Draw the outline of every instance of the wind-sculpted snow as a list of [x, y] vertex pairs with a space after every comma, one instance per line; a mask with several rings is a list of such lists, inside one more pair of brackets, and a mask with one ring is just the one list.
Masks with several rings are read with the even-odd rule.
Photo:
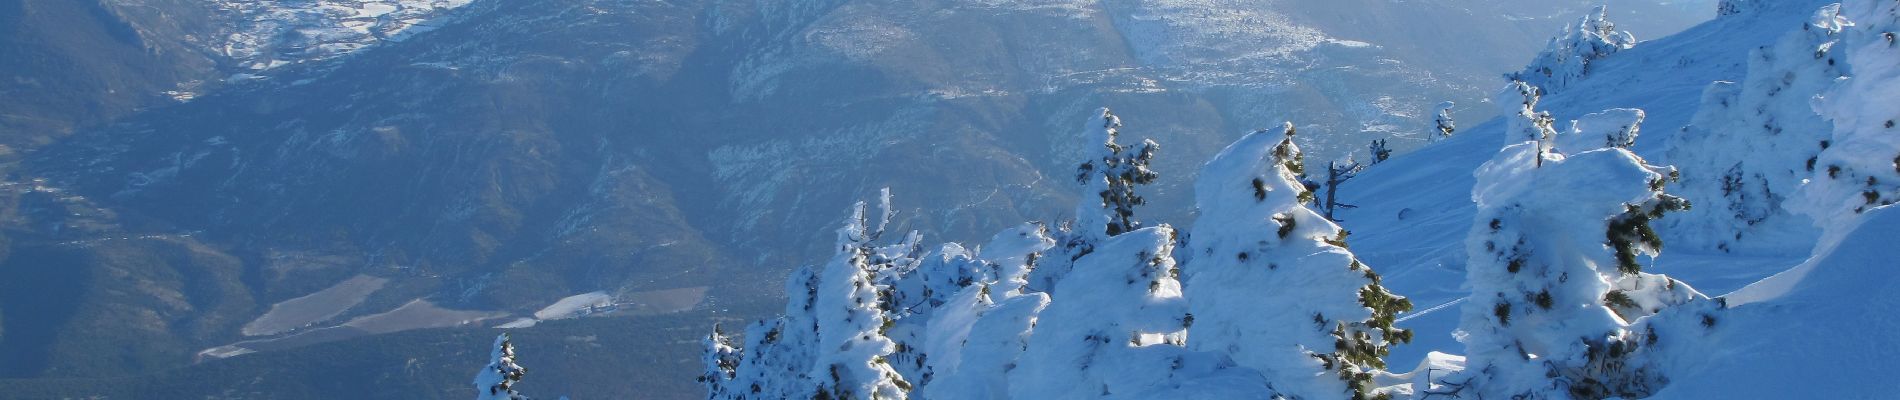
[[1828, 140], [1824, 141], [1808, 184], [1798, 189], [1789, 209], [1810, 217], [1829, 235], [1839, 235], [1841, 229], [1867, 210], [1900, 202], [1900, 123], [1900, 66], [1900, 5], [1891, 1], [1861, 0], [1842, 3], [1841, 14], [1855, 26], [1846, 29], [1841, 44], [1852, 75], [1823, 93], [1815, 106], [1815, 111], [1832, 123], [1833, 129]]
[[1825, 241], [1817, 245], [1812, 258], [1788, 271], [1726, 296], [1734, 307], [1727, 312], [1727, 318], [1714, 322], [1724, 329], [1702, 341], [1716, 344], [1699, 353], [1686, 353], [1674, 361], [1677, 374], [1670, 385], [1652, 399], [1761, 398], [1885, 398], [1893, 389], [1884, 383], [1900, 354], [1900, 347], [1885, 345], [1899, 339], [1900, 323], [1892, 311], [1900, 308], [1900, 277], [1892, 272], [1893, 260], [1900, 255], [1893, 245], [1893, 238], [1900, 237], [1900, 212], [1890, 205], [1868, 210], [1849, 225], [1839, 226], [1838, 241]]
[[1761, 397], [1871, 398], [1891, 394], [1891, 388], [1871, 382], [1884, 382], [1897, 357], [1895, 347], [1875, 344], [1893, 342], [1900, 326], [1891, 311], [1900, 305], [1900, 284], [1890, 267], [1900, 252], [1891, 245], [1900, 231], [1900, 216], [1894, 208], [1895, 182], [1900, 182], [1900, 136], [1895, 136], [1895, 119], [1900, 117], [1894, 94], [1900, 87], [1900, 44], [1896, 44], [1895, 32], [1900, 30], [1900, 4], [1882, 0], [1857, 0], [1823, 8], [1818, 15], [1839, 15], [1840, 40], [1834, 50], [1849, 66], [1850, 74], [1822, 92], [1813, 110], [1833, 125], [1823, 136], [1832, 143], [1815, 158], [1818, 166], [1785, 204], [1791, 211], [1813, 218], [1822, 232], [1809, 259], [1799, 265], [1725, 296], [1731, 306], [1728, 334], [1718, 338], [1728, 348], [1744, 351], [1712, 351], [1680, 360], [1680, 371], [1690, 371], [1657, 398]]
[[[1891, 356], [1849, 348], [1870, 338], [1845, 339], [1842, 332], [1881, 331], [1879, 318], [1845, 326], [1835, 321], [1858, 320], [1893, 301], [1879, 273], [1854, 272], [1869, 261], [1893, 257], [1874, 244], [1894, 222], [1883, 205], [1899, 151], [1877, 140], [1844, 147], [1843, 141], [1891, 138], [1884, 121], [1895, 117], [1889, 99], [1896, 79], [1875, 69], [1894, 60], [1882, 26], [1860, 30], [1861, 52], [1849, 50], [1859, 27], [1894, 19], [1891, 2], [1865, 1], [1843, 3], [1838, 14], [1818, 2], [1764, 2], [1677, 36], [1639, 46], [1606, 59], [1590, 77], [1535, 104], [1559, 117], [1607, 107], [1647, 107], [1643, 132], [1659, 133], [1666, 139], [1699, 106], [1696, 125], [1677, 140], [1634, 140], [1637, 153], [1667, 153], [1685, 169], [1685, 176], [1718, 177], [1736, 163], [1788, 170], [1782, 199], [1758, 202], [1760, 209], [1790, 218], [1783, 206], [1832, 220], [1809, 262], [1719, 299], [1680, 301], [1681, 296], [1631, 296], [1632, 308], [1584, 298], [1610, 319], [1631, 323], [1611, 341], [1639, 339], [1620, 368], [1666, 377], [1667, 385], [1628, 383], [1610, 388], [1656, 390], [1656, 398], [1755, 397], [1876, 397], [1886, 389], [1848, 382], [1879, 381], [1861, 372], [1891, 369]], [[1495, 146], [1493, 139], [1465, 134], [1372, 169], [1345, 188], [1362, 190], [1353, 200], [1363, 207], [1344, 214], [1363, 239], [1354, 248], [1370, 260], [1426, 259], [1427, 266], [1399, 264], [1385, 270], [1396, 291], [1428, 298], [1459, 289], [1422, 284], [1462, 268], [1477, 277], [1488, 245], [1506, 246], [1514, 240], [1472, 242], [1469, 259], [1444, 254], [1436, 231], [1452, 223], [1443, 210], [1467, 207], [1431, 185], [1421, 194], [1417, 179], [1476, 166], [1468, 153], [1479, 146]], [[1675, 280], [1644, 274], [1609, 289], [1682, 288], [1681, 283], [1720, 282], [1723, 291], [1791, 267], [1787, 253], [1805, 254], [1815, 235], [1789, 222], [1748, 226], [1726, 222], [1732, 217], [1718, 185], [1705, 178], [1684, 189], [1692, 204], [1712, 210], [1671, 213], [1657, 229], [1663, 238], [1733, 238], [1736, 225], [1759, 237], [1794, 240], [1727, 254], [1694, 253], [1696, 241], [1682, 241], [1691, 252], [1648, 260], [1643, 270], [1669, 271]], [[1490, 364], [1483, 359], [1514, 360], [1519, 354], [1480, 355], [1486, 335], [1469, 327], [1472, 320], [1527, 329], [1574, 327], [1586, 319], [1563, 318], [1560, 325], [1526, 319], [1524, 307], [1540, 308], [1541, 295], [1506, 308], [1473, 300], [1463, 302], [1467, 324], [1458, 337], [1470, 350], [1470, 364], [1459, 366], [1440, 355], [1408, 375], [1415, 396], [1472, 395], [1496, 386], [1453, 378], [1419, 385], [1419, 375], [1446, 376], [1445, 369], [1472, 371]], [[1641, 188], [1637, 186], [1571, 183], [1552, 177], [1519, 179], [1498, 187], [1499, 176], [1480, 173], [1475, 191], [1480, 211], [1499, 205], [1485, 202], [1492, 194], [1524, 193], [1559, 201], [1585, 201], [1588, 196], [1555, 188]], [[1410, 328], [1422, 330], [1424, 347], [1457, 346], [1431, 332], [1440, 311], [1405, 319]], [[1568, 150], [1563, 131], [1545, 131], [1557, 140], [1548, 151], [1566, 157], [1545, 159], [1541, 170], [1579, 161], [1585, 156]], [[1542, 146], [1516, 144], [1518, 157], [1493, 159], [1490, 164], [1533, 165]], [[1549, 388], [1545, 364], [1518, 381], [1525, 389]], [[1693, 79], [1719, 79], [1741, 83], [1720, 83], [1704, 97]], [[1506, 125], [1493, 121], [1460, 133], [1494, 132]], [[1579, 245], [1596, 244], [1602, 235], [1582, 235]], [[1808, 172], [1803, 163], [1818, 152], [1816, 169]], [[1537, 359], [1561, 365], [1564, 358], [1539, 354]], [[1590, 173], [1591, 179], [1612, 179], [1617, 173]], [[1830, 177], [1828, 154], [1841, 167]], [[1566, 386], [1583, 382], [1560, 372]], [[1494, 229], [1479, 221], [1472, 234]], [[1629, 319], [1635, 309], [1655, 312]], [[1597, 130], [1582, 122], [1574, 132]], [[1583, 152], [1600, 158], [1610, 149]], [[1852, 120], [1856, 127], [1826, 126]], [[1528, 229], [1545, 235], [1559, 229]], [[1497, 228], [1516, 230], [1504, 219]], [[1837, 279], [1854, 274], [1868, 279]], [[1654, 174], [1629, 168], [1637, 176]]]

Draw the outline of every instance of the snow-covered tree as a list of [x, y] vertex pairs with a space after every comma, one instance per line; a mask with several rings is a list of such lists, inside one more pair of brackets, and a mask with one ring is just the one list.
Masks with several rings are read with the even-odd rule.
[[889, 283], [891, 295], [889, 300], [893, 305], [892, 313], [902, 316], [923, 311], [940, 306], [963, 289], [991, 279], [992, 267], [977, 259], [974, 252], [956, 243], [945, 243], [937, 250], [919, 259], [916, 268], [889, 275], [896, 278]]
[[491, 359], [476, 376], [473, 383], [478, 392], [477, 400], [524, 400], [529, 398], [518, 393], [514, 387], [525, 376], [526, 370], [516, 363], [516, 355], [508, 334], [504, 333], [497, 336], [491, 351]]
[[1090, 143], [1099, 142], [1101, 147], [1096, 155], [1078, 166], [1076, 179], [1085, 188], [1082, 194], [1083, 201], [1078, 205], [1076, 229], [1082, 231], [1086, 238], [1096, 241], [1140, 228], [1143, 224], [1133, 216], [1135, 207], [1146, 203], [1145, 199], [1136, 192], [1136, 186], [1152, 183], [1157, 175], [1148, 167], [1159, 147], [1154, 141], [1146, 140], [1134, 147], [1118, 143], [1121, 120], [1108, 109], [1102, 108], [1097, 127], [1091, 128]]
[[1830, 235], [1838, 235], [1850, 229], [1866, 210], [1900, 202], [1900, 124], [1900, 96], [1900, 51], [1900, 3], [1882, 1], [1853, 1], [1842, 3], [1842, 12], [1854, 24], [1844, 32], [1841, 44], [1853, 77], [1841, 81], [1823, 94], [1816, 107], [1822, 116], [1832, 122], [1831, 145], [1820, 152], [1810, 183], [1799, 189], [1789, 207], [1812, 218]]
[[1292, 398], [1382, 398], [1372, 383], [1373, 371], [1385, 368], [1383, 358], [1394, 344], [1410, 341], [1411, 333], [1393, 326], [1396, 315], [1412, 308], [1409, 301], [1382, 288], [1379, 276], [1346, 249], [1346, 231], [1305, 205], [1306, 189], [1295, 176], [1300, 152], [1292, 140], [1293, 128], [1289, 123], [1283, 132], [1257, 131], [1229, 146], [1206, 165], [1196, 183], [1196, 204], [1201, 213], [1192, 231], [1194, 260], [1185, 290], [1193, 325], [1189, 329], [1191, 349], [1224, 354], [1241, 366], [1258, 370], [1276, 393]]
[[1376, 165], [1390, 158], [1392, 151], [1388, 148], [1386, 139], [1374, 139], [1368, 146], [1368, 151], [1372, 158], [1370, 165]]
[[959, 296], [972, 312], [960, 315], [945, 313], [946, 317], [932, 322], [933, 326], [965, 329], [956, 341], [943, 338], [932, 342], [948, 350], [953, 347], [956, 351], [934, 351], [933, 355], [935, 380], [924, 387], [924, 398], [966, 399], [1007, 399], [1010, 385], [1009, 372], [1017, 364], [1040, 314], [1049, 302], [1048, 296], [1041, 293], [1029, 293], [994, 302], [978, 290]]
[[704, 349], [702, 355], [702, 363], [705, 369], [697, 380], [705, 386], [710, 399], [724, 399], [735, 398], [737, 394], [745, 392], [746, 388], [736, 388], [730, 385], [737, 377], [738, 370], [742, 357], [741, 351], [733, 340], [716, 324], [712, 332], [702, 342]]
[[1037, 266], [1043, 252], [1053, 247], [1055, 243], [1047, 228], [1040, 223], [1026, 223], [996, 234], [983, 249], [985, 258], [995, 269], [995, 282], [991, 290], [993, 297], [1012, 297], [1025, 294], [1028, 276]]
[[[883, 335], [889, 301], [885, 290], [874, 284], [882, 268], [896, 263], [890, 255], [900, 248], [914, 247], [916, 235], [908, 236], [906, 242], [879, 250], [873, 245], [883, 234], [895, 212], [889, 205], [889, 194], [886, 190], [881, 197], [881, 212], [875, 221], [870, 220], [864, 203], [855, 204], [845, 225], [837, 231], [837, 255], [822, 268], [800, 267], [786, 279], [787, 306], [782, 316], [754, 323], [747, 328], [745, 344], [730, 379], [717, 386], [725, 390], [711, 392], [711, 398], [893, 398], [891, 394], [909, 391], [901, 376], [895, 373], [885, 357], [895, 352], [894, 343]], [[710, 363], [722, 354], [707, 354]], [[723, 351], [719, 346], [709, 346], [708, 351]]]
[[1561, 33], [1551, 39], [1544, 50], [1524, 70], [1508, 75], [1511, 80], [1524, 82], [1553, 91], [1564, 89], [1591, 74], [1593, 63], [1616, 52], [1633, 47], [1636, 41], [1630, 33], [1615, 30], [1615, 24], [1607, 19], [1607, 7], [1599, 6], [1573, 24], [1566, 25]]
[[884, 285], [890, 294], [885, 314], [892, 322], [886, 334], [895, 344], [895, 352], [888, 357], [893, 368], [913, 385], [920, 387], [926, 386], [936, 375], [931, 366], [929, 343], [945, 334], [931, 325], [932, 320], [946, 313], [954, 313], [970, 308], [980, 308], [963, 302], [987, 302], [988, 298], [978, 299], [967, 299], [961, 295], [964, 291], [985, 285], [993, 280], [993, 267], [978, 259], [976, 252], [955, 243], [945, 243], [938, 251], [917, 257], [916, 268], [887, 268], [884, 274], [890, 283]]
[[1028, 271], [1033, 268], [1039, 253], [1054, 246], [1055, 242], [1040, 224], [1021, 225], [997, 234], [982, 250], [986, 263], [994, 266], [996, 279], [963, 289], [933, 315], [928, 324], [930, 335], [924, 346], [930, 356], [928, 373], [935, 378], [923, 384], [925, 398], [968, 399], [1008, 399], [1008, 374], [1025, 348], [1038, 316], [1050, 300], [1046, 294], [1022, 291]]
[[1673, 306], [1707, 300], [1685, 284], [1663, 276], [1643, 273], [1639, 257], [1658, 254], [1662, 243], [1650, 226], [1651, 220], [1689, 205], [1662, 190], [1675, 175], [1673, 168], [1652, 166], [1628, 150], [1603, 140], [1609, 132], [1636, 133], [1633, 120], [1628, 128], [1574, 129], [1550, 141], [1515, 140], [1477, 171], [1473, 197], [1480, 210], [1467, 242], [1467, 282], [1472, 291], [1460, 322], [1468, 358], [1462, 381], [1447, 379], [1484, 398], [1569, 398], [1644, 397], [1667, 382], [1667, 376], [1647, 357], [1646, 346], [1655, 344], [1653, 332], [1631, 328], [1634, 322]]
[[819, 273], [813, 314], [818, 328], [817, 341], [818, 357], [808, 374], [817, 382], [817, 398], [844, 399], [902, 399], [908, 396], [911, 385], [891, 367], [886, 357], [895, 352], [895, 343], [884, 335], [890, 325], [883, 308], [882, 290], [874, 284], [877, 268], [877, 250], [873, 244], [882, 234], [892, 215], [887, 202], [883, 214], [873, 226], [866, 214], [866, 203], [860, 202], [855, 205], [846, 225], [838, 231], [838, 253]]
[[[816, 339], [818, 328], [814, 316], [816, 300], [818, 296], [818, 277], [811, 267], [802, 267], [793, 271], [786, 281], [785, 288], [788, 300], [784, 315], [756, 322], [747, 326], [745, 346], [739, 349], [742, 355], [731, 379], [724, 383], [725, 391], [711, 395], [711, 399], [810, 398], [815, 394], [815, 387], [809, 374], [816, 357], [817, 349]], [[716, 355], [709, 354], [704, 356], [710, 358]]]
[[1506, 135], [1506, 143], [1514, 143], [1528, 141], [1537, 143], [1533, 148], [1541, 155], [1534, 160], [1534, 165], [1542, 165], [1542, 154], [1550, 150], [1555, 134], [1555, 118], [1546, 112], [1534, 109], [1541, 98], [1542, 90], [1523, 81], [1514, 81], [1507, 85], [1505, 89], [1495, 96], [1495, 102], [1502, 108], [1507, 122]]
[[1031, 290], [1051, 292], [1060, 278], [1068, 272], [1076, 259], [1093, 251], [1094, 246], [1107, 238], [1140, 228], [1143, 224], [1134, 216], [1134, 208], [1146, 202], [1136, 191], [1138, 186], [1151, 183], [1159, 176], [1148, 167], [1160, 146], [1149, 139], [1133, 147], [1119, 143], [1121, 120], [1107, 108], [1103, 108], [1086, 124], [1084, 136], [1090, 143], [1099, 145], [1092, 155], [1078, 166], [1075, 179], [1082, 187], [1074, 224], [1066, 227], [1058, 235], [1059, 247], [1051, 252], [1055, 259], [1044, 268], [1034, 271], [1030, 279]]
[[1179, 271], [1173, 258], [1176, 232], [1165, 224], [1123, 233], [1099, 243], [1094, 251], [1077, 260], [1074, 271], [1058, 282], [1056, 293], [1038, 318], [1028, 344], [1015, 369], [1009, 372], [1009, 396], [1018, 399], [1074, 399], [1134, 395], [1184, 378], [1195, 370], [1185, 368], [1184, 349], [1187, 327], [1192, 323], [1176, 277]]
[[1801, 252], [1813, 244], [1810, 220], [1787, 212], [1782, 203], [1825, 165], [1817, 165], [1819, 153], [1834, 144], [1829, 135], [1833, 125], [1814, 111], [1811, 102], [1847, 74], [1847, 65], [1835, 49], [1842, 29], [1848, 25], [1836, 6], [1824, 7], [1799, 30], [1786, 33], [1773, 45], [1750, 52], [1746, 77], [1739, 82], [1716, 82], [1708, 88], [1690, 125], [1669, 142], [1669, 159], [1684, 169], [1680, 193], [1701, 206], [1667, 222], [1668, 229], [1687, 246], [1733, 251], [1770, 250]]
[[1434, 141], [1445, 139], [1451, 137], [1457, 130], [1456, 123], [1451, 113], [1456, 103], [1449, 101], [1438, 104], [1438, 111], [1434, 119], [1434, 130], [1428, 136], [1428, 141]]

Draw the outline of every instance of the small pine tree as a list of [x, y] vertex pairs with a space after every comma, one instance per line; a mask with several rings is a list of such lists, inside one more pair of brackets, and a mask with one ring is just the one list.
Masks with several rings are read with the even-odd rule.
[[1075, 179], [1083, 188], [1073, 224], [1064, 225], [1058, 235], [1059, 246], [1051, 252], [1052, 261], [1033, 272], [1029, 280], [1029, 290], [1052, 292], [1056, 281], [1069, 272], [1075, 260], [1092, 252], [1095, 245], [1107, 238], [1141, 228], [1142, 224], [1135, 216], [1135, 207], [1145, 204], [1145, 199], [1137, 193], [1137, 187], [1153, 183], [1159, 176], [1149, 167], [1160, 146], [1149, 139], [1132, 148], [1119, 143], [1121, 120], [1107, 108], [1101, 108], [1085, 129], [1090, 142], [1101, 145], [1092, 155], [1077, 167]]
[[1135, 190], [1137, 186], [1152, 183], [1158, 176], [1148, 167], [1160, 145], [1148, 139], [1137, 146], [1130, 147], [1119, 143], [1121, 120], [1106, 107], [1100, 111], [1099, 126], [1091, 128], [1091, 137], [1102, 145], [1097, 154], [1077, 167], [1077, 181], [1085, 187], [1083, 203], [1078, 206], [1078, 229], [1085, 230], [1087, 235], [1096, 240], [1141, 228], [1141, 222], [1135, 218], [1134, 208], [1146, 202]]
[[1507, 117], [1506, 143], [1516, 143], [1528, 141], [1536, 142], [1539, 156], [1534, 159], [1533, 166], [1541, 166], [1546, 155], [1551, 150], [1556, 132], [1554, 127], [1555, 118], [1548, 113], [1534, 110], [1541, 98], [1542, 90], [1523, 81], [1512, 81], [1497, 97], [1496, 102], [1502, 106]]
[[526, 370], [516, 363], [516, 355], [508, 333], [501, 333], [496, 339], [491, 352], [491, 360], [478, 374], [473, 382], [478, 393], [477, 400], [525, 400], [529, 398], [520, 394], [514, 387], [525, 375]]
[[1442, 103], [1438, 107], [1438, 112], [1434, 120], [1434, 132], [1429, 135], [1428, 141], [1435, 141], [1450, 138], [1457, 129], [1455, 121], [1452, 115], [1452, 110], [1455, 105], [1454, 102], [1447, 101]]
[[1368, 149], [1373, 158], [1370, 165], [1375, 165], [1381, 163], [1386, 160], [1392, 155], [1392, 151], [1388, 148], [1386, 139], [1376, 139], [1369, 144]]
[[1537, 86], [1553, 90], [1562, 90], [1590, 75], [1595, 62], [1622, 50], [1631, 48], [1637, 43], [1630, 33], [1615, 30], [1615, 24], [1609, 21], [1607, 7], [1599, 6], [1573, 24], [1565, 26], [1563, 31], [1549, 41], [1546, 47], [1524, 70], [1506, 75], [1510, 80], [1527, 82]]
[[713, 331], [703, 342], [704, 350], [702, 360], [705, 369], [697, 380], [706, 387], [709, 399], [733, 399], [744, 393], [744, 389], [736, 389], [728, 385], [736, 379], [742, 360], [742, 349], [738, 348], [733, 340], [724, 333], [719, 325], [715, 324]]

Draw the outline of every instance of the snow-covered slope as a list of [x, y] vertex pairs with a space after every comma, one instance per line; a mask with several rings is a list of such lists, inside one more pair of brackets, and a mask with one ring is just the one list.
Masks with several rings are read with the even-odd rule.
[[1900, 348], [1893, 346], [1900, 324], [1893, 311], [1900, 306], [1900, 277], [1892, 269], [1900, 252], [1892, 246], [1900, 232], [1900, 210], [1892, 205], [1897, 194], [1893, 183], [1900, 181], [1900, 135], [1894, 135], [1900, 77], [1900, 45], [1896, 45], [1895, 32], [1900, 29], [1900, 5], [1889, 1], [1847, 1], [1838, 12], [1855, 25], [1845, 28], [1838, 55], [1853, 67], [1852, 75], [1824, 91], [1813, 108], [1834, 125], [1826, 138], [1836, 143], [1818, 155], [1825, 171], [1816, 173], [1791, 199], [1789, 207], [1820, 222], [1822, 234], [1808, 261], [1727, 295], [1731, 309], [1726, 336], [1703, 358], [1684, 359], [1679, 371], [1690, 371], [1659, 398], [1751, 397], [1871, 398], [1891, 395], [1891, 388], [1878, 385], [1900, 358]]
[[[968, 329], [891, 330], [905, 337], [1016, 344], [1005, 348], [937, 344], [910, 354], [925, 393], [947, 398], [1340, 398], [1405, 397], [1581, 399], [1634, 398], [1870, 398], [1890, 393], [1880, 374], [1895, 367], [1893, 310], [1900, 281], [1882, 268], [1900, 253], [1889, 245], [1900, 226], [1892, 206], [1900, 196], [1900, 107], [1900, 2], [1851, 0], [1844, 4], [1724, 2], [1722, 18], [1668, 39], [1632, 45], [1599, 15], [1583, 19], [1520, 77], [1554, 85], [1551, 91], [1514, 80], [1492, 100], [1505, 116], [1369, 170], [1341, 188], [1356, 207], [1342, 214], [1355, 239], [1307, 207], [1313, 193], [1295, 177], [1304, 168], [1289, 122], [1283, 140], [1256, 131], [1207, 162], [1194, 187], [1199, 218], [1187, 234], [1127, 222], [1147, 170], [1098, 167], [1130, 164], [1113, 140], [1121, 121], [1104, 110], [1086, 143], [1106, 142], [1110, 155], [1090, 157], [1078, 171], [1083, 192], [1077, 226], [1064, 228], [1050, 268], [1023, 294], [1041, 312], [997, 314], [1011, 330], [976, 339]], [[998, 372], [957, 368], [952, 375], [986, 384], [968, 391], [932, 385], [931, 351], [1019, 362]], [[958, 283], [925, 285], [962, 293], [939, 312], [982, 325], [994, 276], [977, 273]], [[731, 349], [714, 341], [708, 352], [708, 386], [717, 398], [778, 372], [730, 367]], [[787, 284], [793, 298], [854, 279], [836, 276]], [[851, 346], [793, 346], [751, 355], [853, 353]], [[1673, 194], [1684, 172], [1657, 162], [1668, 157], [1691, 169], [1686, 200]], [[1736, 198], [1741, 184], [1720, 174], [1738, 174], [1771, 196]], [[900, 326], [918, 309], [881, 305], [882, 315]], [[1430, 306], [1415, 313], [1387, 288]], [[1780, 239], [1787, 243], [1741, 246], [1744, 237]], [[1666, 242], [1686, 238], [1686, 251], [1663, 252]], [[967, 257], [961, 246], [946, 245], [946, 259]], [[875, 273], [904, 276], [912, 271], [894, 266]], [[1718, 206], [1688, 213], [1694, 201]], [[1354, 252], [1387, 274], [1373, 274]], [[1418, 369], [1394, 374], [1388, 363]], [[860, 340], [884, 340], [859, 328]]]
[[1900, 234], [1900, 210], [1887, 207], [1868, 212], [1839, 242], [1824, 243], [1811, 259], [1792, 270], [1728, 296], [1732, 304], [1740, 303], [1724, 322], [1729, 333], [1712, 339], [1724, 344], [1701, 359], [1686, 360], [1680, 370], [1689, 372], [1656, 397], [1671, 399], [1722, 398], [1877, 398], [1870, 383], [1887, 381], [1885, 370], [1866, 366], [1892, 366], [1900, 356], [1900, 349], [1890, 345], [1900, 327], [1893, 310], [1900, 309], [1900, 279], [1892, 271], [1894, 256], [1893, 239]]
[[[1393, 291], [1412, 297], [1422, 311], [1407, 315], [1403, 325], [1420, 333], [1415, 344], [1394, 349], [1393, 365], [1415, 365], [1429, 351], [1455, 351], [1463, 347], [1452, 336], [1457, 305], [1466, 294], [1463, 277], [1466, 257], [1463, 239], [1475, 216], [1476, 206], [1472, 203], [1473, 171], [1504, 145], [1505, 121], [1500, 118], [1460, 130], [1454, 137], [1374, 166], [1340, 188], [1341, 196], [1359, 208], [1341, 211], [1344, 226], [1353, 231], [1356, 253], [1373, 265], [1381, 266]], [[1764, 3], [1754, 12], [1726, 16], [1674, 35], [1643, 43], [1596, 61], [1589, 77], [1542, 98], [1537, 109], [1552, 113], [1560, 128], [1585, 115], [1612, 108], [1632, 108], [1645, 110], [1641, 134], [1632, 150], [1655, 163], [1669, 165], [1664, 143], [1689, 123], [1699, 108], [1703, 93], [1712, 82], [1742, 80], [1750, 52], [1806, 25], [1823, 0]], [[1667, 250], [1650, 268], [1692, 283], [1707, 293], [1725, 293], [1785, 268], [1806, 254], [1784, 253], [1739, 259], [1666, 245], [1682, 234], [1662, 229]], [[1718, 203], [1710, 199], [1691, 198], [1691, 204]]]

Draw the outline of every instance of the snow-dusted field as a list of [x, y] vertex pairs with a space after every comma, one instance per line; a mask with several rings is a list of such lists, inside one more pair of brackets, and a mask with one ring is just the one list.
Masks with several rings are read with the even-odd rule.
[[552, 304], [533, 313], [534, 318], [541, 320], [546, 320], [570, 318], [577, 316], [581, 311], [588, 308], [609, 306], [614, 303], [614, 297], [604, 292], [591, 292], [564, 298]]
[[244, 326], [242, 333], [247, 336], [268, 336], [287, 332], [332, 319], [361, 303], [371, 294], [382, 288], [389, 280], [365, 275], [358, 275], [320, 291], [274, 304], [269, 311]]
[[358, 329], [373, 334], [393, 332], [416, 329], [476, 325], [489, 320], [505, 317], [507, 313], [475, 310], [457, 310], [442, 308], [427, 300], [418, 299], [386, 312], [352, 319], [341, 326]]

